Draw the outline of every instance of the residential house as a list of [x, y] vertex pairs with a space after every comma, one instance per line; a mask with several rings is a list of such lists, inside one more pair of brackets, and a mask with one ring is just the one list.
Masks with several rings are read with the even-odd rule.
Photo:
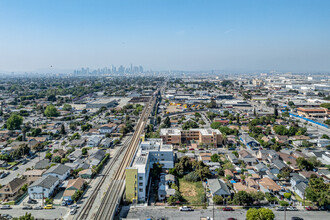
[[87, 146], [90, 147], [97, 147], [99, 144], [101, 140], [101, 137], [98, 135], [94, 135], [90, 136], [87, 142]]
[[259, 174], [264, 175], [268, 169], [268, 168], [265, 164], [261, 163], [260, 163], [256, 165], [255, 168], [255, 169]]
[[250, 149], [254, 150], [259, 149], [260, 144], [253, 138], [248, 135], [248, 133], [243, 133], [243, 134], [239, 136], [240, 141], [242, 141], [245, 146]]
[[284, 168], [288, 166], [282, 161], [278, 159], [272, 161], [272, 165], [278, 169], [278, 170], [282, 170]]
[[245, 186], [242, 182], [236, 182], [238, 183], [233, 183], [233, 187], [236, 193], [240, 191], [245, 191], [249, 193], [252, 192], [257, 192], [257, 189], [250, 187], [249, 188], [246, 184]]
[[44, 176], [53, 176], [59, 178], [61, 182], [62, 181], [65, 180], [70, 174], [70, 167], [69, 167], [65, 165], [60, 164], [53, 166], [46, 171], [43, 175]]
[[107, 148], [111, 147], [111, 146], [113, 143], [113, 139], [109, 138], [106, 138], [102, 140], [100, 146], [101, 144], [101, 147]]
[[82, 156], [82, 151], [81, 149], [77, 149], [71, 153], [68, 157], [68, 158], [70, 161], [74, 161], [80, 159]]
[[199, 156], [199, 161], [203, 161], [204, 164], [211, 162], [211, 153], [200, 153]]
[[60, 179], [51, 175], [47, 175], [49, 176], [43, 176], [36, 181], [28, 187], [28, 193], [30, 198], [33, 199], [37, 199], [48, 198], [53, 194], [56, 187], [59, 184], [60, 180]]
[[281, 159], [291, 168], [295, 170], [299, 169], [298, 168], [297, 166], [296, 159], [294, 157], [289, 154], [284, 153], [280, 152], [277, 152], [278, 156], [279, 154], [280, 159]]
[[105, 151], [104, 151], [100, 149], [92, 149], [90, 150], [89, 151], [89, 156], [87, 161], [90, 165], [91, 166], [96, 166], [101, 162], [105, 155], [106, 154]]
[[3, 200], [7, 199], [10, 200], [14, 200], [21, 195], [22, 195], [23, 191], [22, 193], [21, 188], [28, 182], [24, 179], [16, 178], [15, 178], [9, 182], [9, 183], [3, 186], [0, 190], [0, 198]]
[[259, 180], [259, 182], [260, 190], [265, 193], [268, 192], [276, 193], [280, 191], [281, 189], [282, 188], [278, 185], [271, 179], [267, 177], [265, 177]]
[[290, 183], [292, 188], [293, 188], [298, 184], [301, 182], [306, 182], [304, 183], [308, 184], [308, 180], [304, 177], [296, 173], [291, 173], [290, 176]]
[[223, 198], [227, 197], [231, 195], [231, 193], [227, 186], [223, 180], [216, 178], [218, 179], [208, 179], [207, 182], [212, 195], [212, 196], [217, 195], [219, 195], [223, 197]]
[[234, 154], [230, 152], [230, 153], [227, 154], [227, 156], [228, 160], [234, 164], [238, 164], [238, 160], [236, 156]]
[[275, 137], [276, 141], [282, 144], [288, 143], [288, 136], [284, 135], [275, 135]]
[[308, 184], [305, 183], [305, 182], [301, 182], [299, 183], [293, 187], [292, 188], [295, 193], [299, 195], [299, 198], [300, 196], [303, 200], [305, 197], [305, 191], [308, 185]]
[[158, 190], [158, 199], [161, 201], [170, 196], [174, 196], [176, 191], [175, 189], [171, 188], [171, 184], [174, 183], [175, 183], [175, 176], [171, 174], [161, 174], [160, 179]]
[[83, 178], [84, 179], [91, 179], [93, 175], [93, 174], [91, 169], [87, 169], [83, 170], [78, 173], [79, 177]]
[[27, 180], [30, 183], [34, 182], [39, 179], [46, 170], [47, 169], [36, 169], [32, 170], [28, 170], [23, 173], [23, 175]]
[[69, 180], [66, 188], [63, 194], [63, 200], [72, 200], [71, 196], [72, 197], [76, 191], [84, 189], [83, 188], [84, 182], [85, 182], [83, 178], [79, 177], [76, 179], [71, 179]]
[[102, 125], [99, 129], [100, 134], [112, 133], [115, 129], [116, 129], [117, 125], [113, 123], [109, 123], [109, 124]]
[[256, 165], [258, 162], [255, 157], [251, 155], [248, 151], [244, 150], [242, 150], [238, 152], [239, 156], [239, 159], [243, 160], [245, 164], [247, 164], [249, 166]]

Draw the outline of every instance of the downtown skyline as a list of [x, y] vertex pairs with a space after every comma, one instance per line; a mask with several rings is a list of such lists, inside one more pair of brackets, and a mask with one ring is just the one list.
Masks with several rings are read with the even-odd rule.
[[265, 72], [274, 70], [281, 72], [330, 72], [330, 44], [330, 18], [328, 12], [330, 2], [326, 1], [257, 1], [253, 1], [146, 1], [58, 1], [54, 2], [44, 1], [0, 1], [0, 72], [54, 72], [62, 71], [68, 73], [85, 66], [95, 69], [111, 65], [115, 66], [136, 64], [141, 65], [147, 70], [181, 70], [185, 71], [218, 70], [225, 72]]

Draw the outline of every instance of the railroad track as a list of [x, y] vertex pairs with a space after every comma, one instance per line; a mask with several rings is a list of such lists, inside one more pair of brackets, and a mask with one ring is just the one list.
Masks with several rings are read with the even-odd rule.
[[125, 150], [129, 143], [132, 137], [128, 137], [130, 138], [126, 139], [121, 148], [116, 152], [115, 156], [111, 158], [110, 164], [107, 166], [104, 174], [101, 179], [97, 184], [91, 195], [90, 194], [89, 198], [85, 204], [82, 208], [82, 209], [78, 214], [77, 218], [75, 219], [87, 219], [91, 209], [102, 185], [106, 179], [110, 172], [113, 168], [114, 165], [120, 156]]
[[120, 202], [122, 195], [124, 191], [125, 173], [125, 169], [130, 166], [134, 158], [135, 154], [137, 150], [140, 139], [140, 136], [144, 130], [147, 121], [151, 112], [156, 101], [156, 97], [152, 97], [152, 98], [149, 102], [144, 109], [142, 113], [129, 147], [125, 153], [124, 158], [121, 162], [119, 168], [110, 180], [110, 184], [108, 190], [103, 198], [100, 206], [98, 210], [93, 217], [93, 219], [100, 220], [106, 220], [111, 219], [115, 216], [116, 209]]

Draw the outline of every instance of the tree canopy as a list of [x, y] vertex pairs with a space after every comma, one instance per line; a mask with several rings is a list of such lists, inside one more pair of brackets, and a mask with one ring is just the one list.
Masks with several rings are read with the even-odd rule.
[[23, 121], [23, 117], [22, 117], [17, 114], [11, 114], [11, 115], [8, 119], [6, 123], [8, 131], [9, 130], [19, 130], [21, 125], [22, 125]]
[[59, 114], [55, 106], [53, 105], [48, 105], [45, 110], [44, 112], [45, 116], [50, 117], [57, 117]]

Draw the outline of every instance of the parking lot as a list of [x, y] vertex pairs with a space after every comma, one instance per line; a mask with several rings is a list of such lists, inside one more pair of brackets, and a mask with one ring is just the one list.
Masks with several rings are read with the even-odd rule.
[[[155, 218], [153, 219], [162, 218], [166, 218], [169, 220], [198, 220], [202, 217], [213, 217], [213, 212], [212, 208], [191, 211], [189, 212], [180, 212], [179, 209], [175, 209], [160, 207], [139, 207], [137, 208], [131, 208], [126, 215], [121, 217], [140, 219]], [[275, 216], [277, 220], [284, 219], [285, 214], [287, 220], [291, 220], [291, 217], [300, 217], [306, 220], [313, 220], [328, 219], [329, 212], [324, 211], [274, 211]], [[214, 209], [214, 220], [225, 220], [229, 218], [235, 218], [239, 220], [245, 220], [246, 216], [246, 210], [242, 209], [233, 211], [229, 211], [225, 212], [219, 209]], [[122, 210], [122, 214], [126, 213]], [[124, 206], [123, 210], [125, 210]]]

